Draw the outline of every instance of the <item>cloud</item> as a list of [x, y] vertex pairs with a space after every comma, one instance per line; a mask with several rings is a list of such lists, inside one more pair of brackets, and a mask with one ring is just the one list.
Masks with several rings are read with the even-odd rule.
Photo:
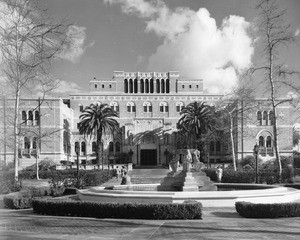
[[76, 63], [78, 62], [80, 58], [84, 53], [86, 49], [93, 46], [95, 42], [93, 40], [90, 44], [86, 45], [85, 46], [86, 34], [86, 28], [84, 27], [80, 27], [75, 25], [71, 25], [73, 26], [70, 26], [67, 32], [67, 35], [70, 40], [70, 42], [68, 45], [64, 46], [60, 54], [59, 55], [60, 58], [71, 61], [71, 62]]
[[238, 82], [239, 76], [252, 64], [251, 59], [254, 52], [254, 40], [248, 32], [251, 26], [243, 17], [231, 15], [224, 19], [220, 27], [217, 26], [215, 19], [211, 17], [209, 11], [204, 8], [200, 8], [197, 12], [188, 8], [180, 7], [172, 10], [166, 6], [164, 2], [157, 0], [149, 2], [142, 0], [126, 0], [122, 1], [112, 0], [103, 0], [111, 4], [120, 4], [123, 12], [127, 14], [134, 14], [144, 20], [146, 24], [145, 32], [151, 31], [163, 38], [163, 42], [150, 57], [148, 62], [148, 70], [153, 71], [162, 71], [179, 70], [182, 76], [194, 78], [202, 78], [204, 81], [204, 87], [211, 92], [221, 92], [232, 89]]
[[298, 36], [300, 32], [300, 30], [298, 28], [295, 32], [295, 36]]

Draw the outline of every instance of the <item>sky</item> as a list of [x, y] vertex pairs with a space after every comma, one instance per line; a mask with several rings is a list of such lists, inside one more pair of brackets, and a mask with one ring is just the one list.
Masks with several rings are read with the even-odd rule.
[[[180, 76], [188, 78], [200, 78], [204, 80], [204, 85], [207, 92], [222, 92], [236, 86], [242, 74], [250, 67], [260, 62], [262, 58], [256, 22], [258, 13], [255, 9], [256, 1], [246, 0], [114, 0], [38, 0], [41, 7], [47, 9], [49, 14], [56, 19], [66, 19], [75, 26], [70, 29], [70, 33], [75, 33], [73, 49], [68, 49], [53, 64], [52, 76], [61, 81], [61, 85], [55, 92], [61, 96], [67, 96], [69, 92], [87, 92], [90, 80], [94, 78], [113, 77], [113, 71], [180, 71]], [[291, 24], [297, 40], [299, 40], [300, 24], [300, 0], [279, 0], [279, 6], [287, 9], [286, 22]], [[282, 61], [290, 67], [300, 71], [300, 41], [287, 48], [280, 49]], [[258, 76], [253, 82], [260, 81]]]

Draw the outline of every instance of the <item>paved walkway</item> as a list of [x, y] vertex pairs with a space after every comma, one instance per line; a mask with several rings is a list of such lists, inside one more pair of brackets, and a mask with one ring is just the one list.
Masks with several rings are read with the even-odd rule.
[[34, 214], [32, 209], [26, 210], [14, 210], [0, 209], [0, 239], [66, 239], [137, 239], [223, 239], [281, 239], [300, 239], [300, 218], [260, 219], [248, 219], [241, 217], [235, 212], [234, 208], [205, 208], [203, 214], [203, 220], [135, 220], [113, 219], [103, 219], [68, 217], [45, 216]]

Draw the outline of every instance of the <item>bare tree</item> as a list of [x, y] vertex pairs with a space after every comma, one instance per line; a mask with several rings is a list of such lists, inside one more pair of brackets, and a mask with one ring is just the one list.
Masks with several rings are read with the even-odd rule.
[[285, 64], [280, 62], [280, 57], [279, 48], [286, 46], [295, 41], [295, 36], [291, 29], [292, 28], [283, 21], [286, 14], [286, 10], [282, 10], [279, 8], [277, 0], [260, 0], [255, 8], [259, 11], [259, 23], [258, 27], [259, 29], [264, 62], [259, 66], [255, 67], [250, 71], [253, 73], [259, 70], [263, 73], [263, 79], [266, 84], [269, 94], [269, 100], [270, 100], [273, 113], [273, 125], [274, 143], [275, 155], [277, 160], [279, 177], [281, 179], [282, 169], [278, 145], [278, 123], [277, 106], [292, 99], [280, 99], [280, 90], [285, 89], [299, 90], [299, 84], [297, 87], [295, 82], [290, 81], [287, 77], [297, 73], [287, 69]]
[[54, 88], [53, 81], [47, 77], [49, 72], [49, 68], [51, 65], [51, 61], [68, 41], [67, 33], [67, 25], [62, 22], [57, 23], [47, 16], [47, 13], [39, 8], [34, 0], [5, 0], [1, 3], [0, 18], [1, 16], [0, 33], [0, 42], [1, 68], [3, 76], [12, 90], [12, 95], [15, 100], [14, 107], [14, 118], [13, 122], [14, 128], [14, 153], [15, 175], [15, 180], [18, 181], [18, 160], [19, 138], [19, 127], [20, 121], [19, 117], [20, 107], [20, 99], [24, 96], [30, 94], [32, 89], [37, 90], [37, 84], [44, 93]]
[[[235, 171], [237, 170], [236, 151], [237, 147], [235, 143], [237, 139], [236, 135], [239, 130], [243, 132], [243, 129], [238, 129], [239, 127], [242, 128], [244, 127], [244, 123], [247, 119], [247, 115], [243, 114], [249, 111], [253, 108], [254, 98], [253, 92], [253, 88], [249, 88], [249, 86], [244, 86], [242, 80], [241, 81], [240, 85], [237, 89], [233, 89], [230, 93], [226, 94], [222, 100], [216, 104], [216, 106], [218, 113], [218, 122], [217, 127], [218, 131], [221, 131], [223, 136], [229, 133], [231, 146], [231, 155], [232, 159], [233, 167]], [[239, 121], [242, 124], [238, 124]], [[244, 78], [245, 76], [241, 77]]]

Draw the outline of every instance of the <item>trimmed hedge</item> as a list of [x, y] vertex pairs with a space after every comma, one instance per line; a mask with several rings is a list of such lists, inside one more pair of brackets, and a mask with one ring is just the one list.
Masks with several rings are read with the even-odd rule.
[[53, 190], [48, 187], [41, 187], [39, 188], [22, 190], [19, 192], [9, 194], [3, 197], [4, 204], [6, 208], [13, 209], [22, 209], [31, 208], [32, 206], [32, 199], [35, 197], [47, 196], [51, 196], [55, 195], [53, 191]]
[[0, 194], [7, 194], [12, 192], [16, 192], [20, 190], [21, 189], [21, 185], [20, 182], [16, 183], [14, 177], [14, 173], [13, 171], [9, 171], [5, 172], [3, 170], [0, 174]]
[[240, 202], [236, 202], [235, 205], [236, 210], [239, 214], [240, 215], [247, 218], [270, 218], [291, 217], [300, 217], [300, 203], [298, 202], [282, 203], [272, 203], [264, 204], [260, 203]]
[[76, 201], [69, 199], [58, 200], [52, 199], [34, 199], [32, 202], [33, 209], [35, 213], [47, 215], [64, 216], [94, 217], [97, 218], [112, 218], [135, 219], [201, 219], [202, 213], [202, 204], [197, 202], [190, 202], [181, 204], [173, 203], [102, 203], [94, 202]]

